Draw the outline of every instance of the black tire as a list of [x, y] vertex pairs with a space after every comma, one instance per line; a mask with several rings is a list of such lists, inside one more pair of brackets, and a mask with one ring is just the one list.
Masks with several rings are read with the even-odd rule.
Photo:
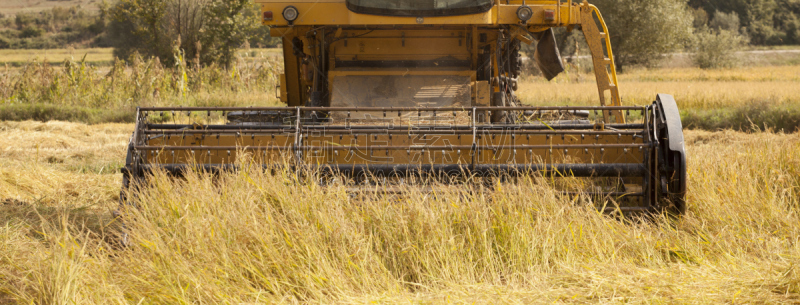
[[683, 131], [679, 110], [674, 99], [671, 95], [659, 94], [654, 104], [657, 110], [655, 119], [656, 131], [659, 142], [656, 154], [658, 165], [656, 169], [657, 174], [656, 185], [658, 200], [657, 204], [671, 214], [681, 215], [686, 213], [687, 209], [686, 201], [687, 175], [687, 165]]

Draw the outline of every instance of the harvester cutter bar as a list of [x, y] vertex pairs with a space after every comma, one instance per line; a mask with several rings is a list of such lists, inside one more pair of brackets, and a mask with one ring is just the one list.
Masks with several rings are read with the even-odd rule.
[[[515, 125], [507, 124], [494, 124], [490, 125], [477, 125], [473, 126], [459, 125], [452, 126], [434, 125], [420, 125], [409, 128], [405, 127], [367, 125], [357, 126], [353, 125], [347, 126], [332, 126], [320, 125], [302, 126], [301, 131], [329, 131], [342, 130], [355, 131], [380, 129], [381, 132], [394, 132], [457, 131], [468, 131], [471, 133], [472, 128], [476, 128], [480, 131], [505, 130], [506, 131], [542, 130], [547, 131], [564, 130], [568, 131], [581, 130], [592, 130], [598, 127], [594, 124], [553, 124], [529, 125], [519, 124]], [[198, 132], [200, 133], [210, 131], [223, 130], [244, 132], [269, 131], [284, 131], [295, 132], [295, 127], [286, 125], [276, 126], [266, 126], [218, 125], [164, 124], [147, 124], [145, 132], [153, 132], [159, 130], [177, 130], [185, 132]], [[608, 124], [603, 126], [605, 129], [616, 130], [643, 129], [645, 124]]]
[[632, 110], [641, 111], [646, 111], [647, 106], [529, 106], [507, 107], [486, 106], [482, 107], [139, 107], [139, 112], [194, 111], [223, 111], [227, 112], [236, 111], [276, 111], [293, 112], [298, 108], [303, 112], [315, 111], [334, 112], [341, 112], [345, 111], [358, 112], [378, 112], [382, 111], [391, 112], [433, 112], [472, 111], [470, 110], [485, 111], [560, 111], [562, 110], [571, 111], [575, 110], [620, 111]]
[[[546, 135], [631, 135], [642, 135], [644, 132], [636, 131], [577, 131], [573, 130], [561, 131], [518, 130], [499, 129], [480, 130], [481, 134], [506, 134], [513, 131], [515, 134]], [[239, 130], [230, 129], [228, 130], [145, 130], [143, 134], [152, 135], [159, 135], [164, 134], [177, 135], [230, 134], [251, 135], [272, 134], [276, 130], [241, 129]], [[386, 129], [356, 129], [352, 130], [342, 129], [335, 129], [329, 130], [325, 129], [319, 130], [331, 134], [426, 134], [438, 131], [436, 130], [414, 129], [408, 130]], [[473, 134], [472, 130], [467, 130], [442, 130], [445, 132], [455, 134]], [[314, 129], [306, 129], [303, 131], [318, 131]]]
[[256, 151], [267, 150], [288, 150], [292, 149], [309, 150], [350, 150], [363, 149], [386, 150], [446, 150], [491, 149], [589, 149], [612, 148], [635, 148], [640, 149], [645, 147], [645, 145], [639, 144], [592, 144], [580, 145], [559, 144], [555, 145], [457, 145], [435, 146], [421, 145], [399, 146], [296, 146], [290, 147], [268, 146], [133, 146], [138, 150], [149, 151], [172, 150], [233, 150], [231, 151], [240, 150]]
[[[511, 164], [489, 165], [456, 165], [376, 164], [364, 165], [342, 164], [336, 165], [304, 166], [296, 167], [292, 165], [291, 170], [301, 169], [328, 174], [395, 176], [404, 176], [410, 174], [422, 174], [439, 173], [459, 175], [464, 174], [483, 177], [504, 175], [515, 176], [538, 173], [547, 176], [580, 177], [630, 177], [644, 175], [647, 168], [641, 164]], [[160, 164], [158, 165], [143, 165], [140, 169], [143, 173], [155, 170], [162, 170], [178, 175], [193, 170], [215, 173], [227, 171], [239, 171], [240, 166], [233, 164]], [[273, 165], [261, 165], [263, 170], [280, 170], [283, 166]]]

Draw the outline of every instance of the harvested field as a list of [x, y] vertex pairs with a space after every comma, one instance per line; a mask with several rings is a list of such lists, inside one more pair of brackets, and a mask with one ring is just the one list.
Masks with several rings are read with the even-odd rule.
[[[278, 106], [274, 88], [281, 60], [270, 50], [240, 53], [235, 69], [168, 67], [146, 60], [107, 63], [70, 61], [51, 64], [26, 61], [16, 67], [11, 62], [0, 73], [0, 164], [0, 303], [410, 303], [712, 303], [800, 303], [800, 138], [800, 69], [795, 65], [707, 71], [689, 68], [633, 70], [619, 76], [624, 104], [648, 105], [658, 92], [674, 94], [682, 111], [689, 162], [688, 214], [678, 220], [659, 218], [651, 221], [621, 220], [600, 214], [587, 205], [557, 195], [545, 179], [525, 178], [518, 184], [497, 184], [493, 193], [462, 186], [442, 186], [436, 195], [411, 191], [404, 197], [353, 197], [340, 187], [323, 187], [285, 173], [270, 175], [256, 169], [224, 174], [217, 179], [202, 175], [190, 175], [185, 179], [157, 178], [152, 187], [137, 194], [141, 208], [130, 211], [126, 224], [131, 233], [129, 248], [119, 246], [120, 222], [111, 215], [118, 205], [124, 159], [136, 106]], [[521, 79], [519, 96], [526, 105], [597, 105], [594, 76], [575, 69], [549, 83], [531, 76]]]
[[234, 303], [247, 302], [282, 303], [329, 302], [443, 303], [622, 302], [645, 303], [794, 303], [800, 301], [800, 226], [800, 133], [686, 131], [689, 157], [689, 212], [682, 220], [619, 221], [557, 196], [540, 179], [530, 179], [518, 185], [498, 185], [498, 192], [470, 194], [455, 187], [434, 196], [412, 192], [402, 201], [376, 198], [356, 203], [341, 189], [325, 189], [314, 184], [294, 183], [288, 175], [271, 176], [255, 170], [224, 175], [216, 182], [205, 176], [189, 176], [186, 181], [159, 178], [156, 186], [140, 194], [142, 207], [130, 217], [131, 247], [122, 250], [114, 243], [117, 226], [110, 213], [116, 207], [121, 175], [112, 169], [119, 168], [132, 124], [87, 125], [76, 123], [0, 122], [0, 261], [0, 302], [39, 303]]

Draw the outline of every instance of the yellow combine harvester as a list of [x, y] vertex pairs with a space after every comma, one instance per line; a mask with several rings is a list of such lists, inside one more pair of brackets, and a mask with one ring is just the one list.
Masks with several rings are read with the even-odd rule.
[[[588, 177], [600, 182], [585, 190], [563, 191], [568, 194], [581, 194], [613, 199], [622, 211], [685, 211], [686, 164], [681, 123], [675, 100], [669, 95], [658, 95], [653, 105], [623, 106], [620, 99], [615, 68], [606, 26], [598, 10], [587, 2], [499, 0], [336, 0], [282, 1], [260, 0], [263, 24], [271, 26], [271, 36], [282, 38], [285, 69], [277, 94], [288, 107], [206, 108], [139, 108], [125, 168], [124, 188], [158, 168], [178, 175], [189, 168], [213, 171], [236, 169], [237, 159], [245, 155], [268, 168], [283, 166], [347, 175], [360, 182], [366, 177], [405, 177], [409, 175], [452, 175], [490, 177], [538, 173], [555, 177]], [[521, 43], [535, 45], [534, 61], [549, 80], [564, 70], [552, 28], [582, 29], [591, 51], [601, 105], [590, 107], [546, 107], [521, 105], [515, 94], [523, 60], [520, 54]]]

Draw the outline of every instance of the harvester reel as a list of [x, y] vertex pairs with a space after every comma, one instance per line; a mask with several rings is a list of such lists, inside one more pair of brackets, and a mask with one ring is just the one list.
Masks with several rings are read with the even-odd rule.
[[674, 99], [671, 95], [659, 94], [654, 104], [654, 129], [655, 137], [658, 141], [658, 146], [655, 152], [655, 160], [653, 169], [656, 194], [653, 194], [657, 204], [670, 213], [679, 215], [686, 213], [686, 200], [687, 170], [686, 155], [680, 113]]

